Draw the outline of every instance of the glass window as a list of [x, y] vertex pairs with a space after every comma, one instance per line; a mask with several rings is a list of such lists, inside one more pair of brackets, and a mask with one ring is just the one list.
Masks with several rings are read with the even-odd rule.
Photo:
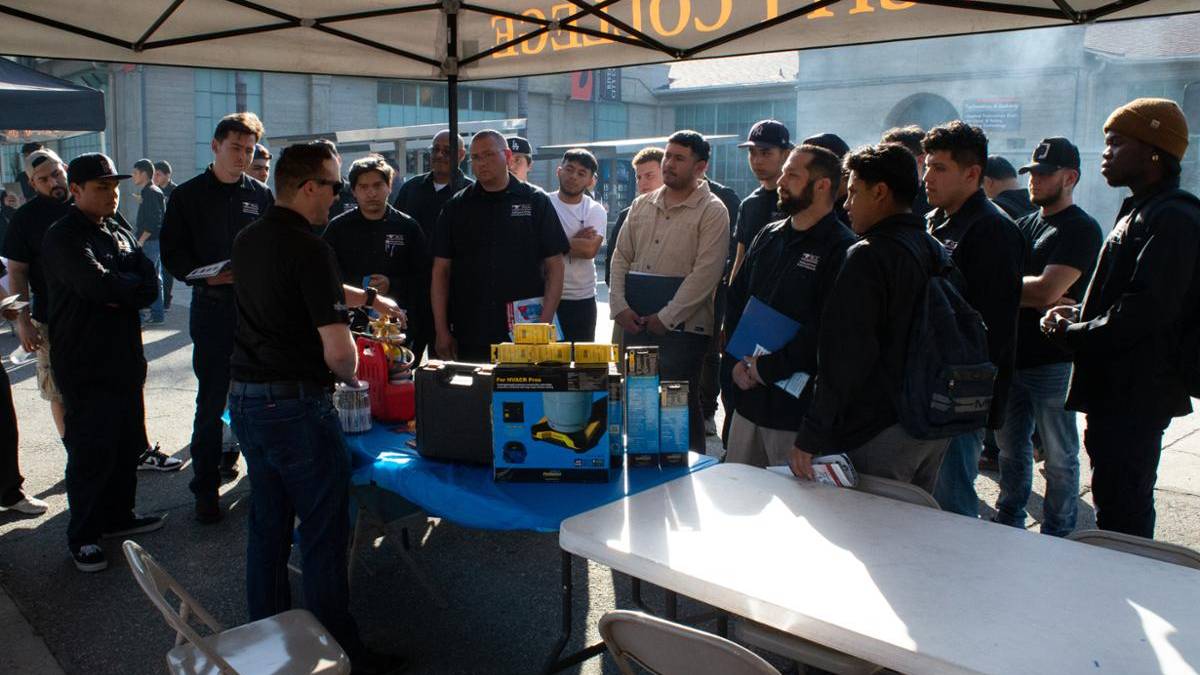
[[593, 104], [597, 107], [596, 116], [596, 140], [602, 140], [621, 139], [627, 137], [628, 127], [628, 111], [625, 103], [609, 102], [597, 102]]
[[194, 97], [195, 109], [195, 163], [197, 172], [202, 172], [211, 162], [211, 142], [213, 130], [223, 116], [236, 112], [253, 112], [262, 118], [262, 74], [257, 72], [196, 69], [194, 73], [195, 91]]

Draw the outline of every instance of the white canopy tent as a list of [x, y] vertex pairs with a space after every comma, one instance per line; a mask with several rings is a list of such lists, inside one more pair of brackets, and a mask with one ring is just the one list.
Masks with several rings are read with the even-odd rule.
[[5, 29], [0, 32], [0, 54], [169, 65], [439, 80], [448, 81], [451, 128], [456, 130], [458, 81], [522, 76], [687, 59], [803, 49], [1199, 12], [1198, 0], [598, 0], [445, 0], [438, 2], [391, 0], [81, 0], [53, 4], [39, 0], [0, 0]]

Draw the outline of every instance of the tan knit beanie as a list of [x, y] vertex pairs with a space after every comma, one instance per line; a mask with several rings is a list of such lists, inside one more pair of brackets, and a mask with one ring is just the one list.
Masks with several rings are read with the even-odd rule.
[[1188, 148], [1188, 135], [1187, 122], [1184, 114], [1176, 102], [1168, 99], [1156, 98], [1138, 98], [1116, 109], [1108, 118], [1103, 128], [1105, 133], [1112, 131], [1138, 140], [1167, 152], [1181, 162]]

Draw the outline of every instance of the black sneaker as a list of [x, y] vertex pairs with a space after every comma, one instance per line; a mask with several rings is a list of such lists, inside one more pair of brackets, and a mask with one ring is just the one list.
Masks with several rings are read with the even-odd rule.
[[365, 650], [352, 659], [352, 675], [392, 675], [404, 672], [409, 665], [400, 655], [369, 650]]
[[157, 442], [152, 448], [147, 448], [140, 457], [137, 467], [138, 471], [145, 471], [147, 470], [165, 472], [177, 471], [182, 467], [183, 463], [181, 460], [167, 455], [160, 450], [160, 446]]
[[165, 516], [140, 516], [134, 515], [127, 523], [112, 530], [105, 531], [102, 536], [106, 538], [111, 538], [152, 532], [161, 529], [165, 523]]
[[103, 550], [97, 544], [85, 544], [76, 549], [72, 550], [72, 555], [76, 568], [83, 572], [92, 573], [101, 571], [107, 568], [108, 564]]
[[235, 451], [233, 452], [223, 452], [220, 460], [219, 469], [219, 474], [223, 480], [232, 480], [237, 478], [239, 474], [238, 461], [239, 457], [239, 453]]
[[209, 497], [197, 497], [195, 505], [195, 520], [201, 524], [208, 525], [217, 523], [221, 521], [223, 517], [223, 513], [220, 508], [219, 499], [215, 494]]

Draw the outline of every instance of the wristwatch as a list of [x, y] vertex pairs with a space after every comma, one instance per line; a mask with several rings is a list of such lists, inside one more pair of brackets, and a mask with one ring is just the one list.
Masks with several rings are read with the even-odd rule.
[[369, 287], [365, 288], [366, 298], [363, 306], [369, 308], [373, 306], [378, 296], [378, 290], [373, 287]]

